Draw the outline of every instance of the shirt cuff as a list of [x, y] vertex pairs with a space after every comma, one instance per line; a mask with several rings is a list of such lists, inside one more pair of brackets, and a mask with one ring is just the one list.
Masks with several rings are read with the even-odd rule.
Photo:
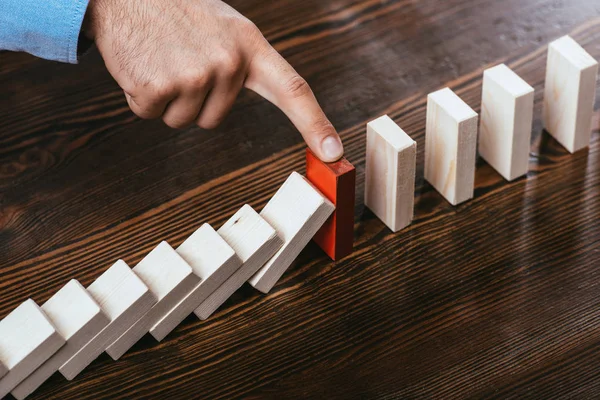
[[78, 42], [82, 24], [89, 0], [1, 0], [0, 5], [0, 49], [14, 51], [24, 51], [39, 57], [62, 62], [78, 63]]

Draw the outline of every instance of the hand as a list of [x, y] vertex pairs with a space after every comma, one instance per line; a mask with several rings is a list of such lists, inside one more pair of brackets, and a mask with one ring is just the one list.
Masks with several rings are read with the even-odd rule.
[[86, 34], [95, 41], [109, 71], [124, 91], [129, 105], [134, 113], [143, 118], [162, 118], [167, 125], [180, 129], [195, 123], [206, 129], [213, 129], [222, 121], [233, 105], [239, 92], [244, 86], [254, 91], [281, 109], [301, 133], [310, 148], [324, 161], [335, 161], [343, 155], [342, 143], [335, 129], [325, 115], [307, 83], [266, 40], [255, 25], [232, 8], [219, 0], [90, 0], [84, 28]]

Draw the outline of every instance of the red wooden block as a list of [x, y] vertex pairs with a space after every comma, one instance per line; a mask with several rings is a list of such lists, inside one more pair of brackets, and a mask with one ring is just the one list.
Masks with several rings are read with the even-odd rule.
[[352, 253], [354, 236], [354, 212], [356, 172], [354, 166], [344, 158], [334, 163], [325, 163], [318, 159], [311, 150], [307, 148], [306, 155], [306, 178], [335, 205], [336, 209], [332, 215], [315, 235], [313, 239], [334, 261], [342, 258]]

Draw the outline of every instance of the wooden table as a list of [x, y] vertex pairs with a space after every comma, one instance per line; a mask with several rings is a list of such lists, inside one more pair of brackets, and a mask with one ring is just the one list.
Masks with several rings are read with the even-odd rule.
[[[275, 1], [237, 0], [231, 3], [256, 22], [271, 42], [308, 81], [344, 140], [348, 156], [358, 171], [355, 253], [334, 264], [312, 243], [267, 297], [247, 286], [238, 292], [207, 322], [190, 317], [160, 345], [148, 335], [117, 363], [104, 354], [71, 383], [56, 374], [31, 399], [84, 399], [225, 399], [562, 398], [600, 398], [600, 121], [596, 113], [590, 150], [570, 155], [542, 130], [540, 121], [547, 42], [570, 32], [594, 57], [600, 58], [600, 7], [597, 0], [395, 0], [279, 0]], [[129, 111], [121, 91], [105, 70], [98, 54], [90, 54], [77, 67], [42, 61], [26, 55], [1, 53], [0, 66], [0, 318], [30, 297], [41, 304], [73, 277], [86, 286], [119, 257], [133, 266], [162, 239], [176, 246], [205, 221], [218, 227], [246, 202], [259, 210], [293, 170], [303, 172], [304, 143], [283, 114], [254, 94], [244, 92], [226, 122], [214, 132], [169, 129], [157, 121], [140, 121]], [[508, 184], [484, 162], [478, 160], [475, 199], [453, 208], [422, 179], [426, 93], [448, 85], [479, 112], [483, 68], [505, 61], [536, 89], [535, 119], [528, 177]], [[415, 223], [394, 235], [363, 206], [365, 123], [387, 112], [418, 142]]]

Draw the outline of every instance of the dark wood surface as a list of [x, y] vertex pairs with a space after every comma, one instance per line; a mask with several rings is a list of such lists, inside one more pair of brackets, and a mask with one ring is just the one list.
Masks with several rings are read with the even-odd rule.
[[[600, 120], [596, 112], [590, 149], [570, 155], [542, 130], [540, 119], [547, 42], [570, 32], [595, 58], [600, 58], [600, 5], [597, 0], [386, 0], [279, 0], [275, 1], [237, 0], [231, 4], [256, 22], [271, 42], [311, 84], [319, 100], [344, 139], [349, 160], [357, 167], [356, 249], [352, 255], [334, 264], [312, 243], [267, 297], [247, 286], [235, 294], [213, 317], [203, 323], [191, 316], [160, 345], [148, 335], [117, 363], [104, 354], [71, 383], [56, 373], [31, 399], [197, 399], [228, 399], [563, 398], [600, 399]], [[0, 53], [0, 318], [30, 296], [41, 304], [73, 277], [87, 285], [120, 257], [133, 266], [162, 239], [176, 246], [205, 221], [218, 227], [246, 202], [260, 210], [293, 169], [303, 173], [304, 147], [300, 136], [280, 112], [252, 93], [243, 93], [229, 118], [217, 131], [171, 130], [157, 121], [139, 121], [128, 109], [121, 91], [105, 70], [101, 59], [95, 52], [75, 66], [42, 61], [23, 54]], [[475, 199], [454, 209], [422, 179], [426, 93], [448, 85], [479, 111], [483, 68], [505, 61], [537, 89], [529, 176], [509, 184], [481, 160], [477, 165]], [[416, 210], [414, 225], [394, 235], [363, 206], [365, 123], [387, 112], [418, 142]]]

